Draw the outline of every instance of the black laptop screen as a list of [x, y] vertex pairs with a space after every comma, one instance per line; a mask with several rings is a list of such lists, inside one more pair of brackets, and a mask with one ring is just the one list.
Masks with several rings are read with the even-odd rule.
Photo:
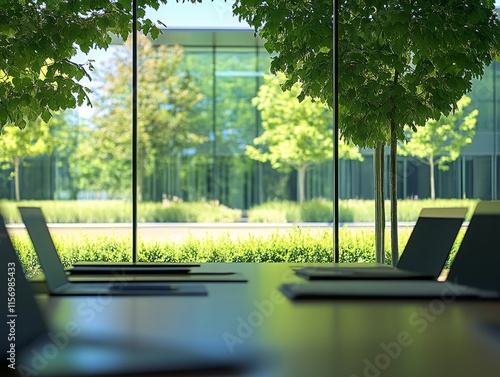
[[18, 207], [39, 259], [40, 264], [45, 275], [47, 284], [52, 292], [58, 288], [68, 283], [67, 276], [52, 239], [44, 217], [40, 208], [32, 207]]
[[466, 285], [478, 288], [500, 291], [500, 201], [495, 201], [489, 202], [485, 201], [478, 204], [456, 256], [449, 271], [448, 280], [458, 284]]
[[37, 304], [34, 298], [34, 294], [25, 277], [22, 266], [16, 253], [6, 228], [3, 217], [0, 214], [0, 265], [2, 268], [2, 279], [6, 284], [2, 283], [1, 295], [2, 303], [5, 314], [2, 319], [2, 334], [3, 338], [1, 343], [2, 363], [9, 363], [8, 358], [12, 344], [17, 354], [20, 351], [35, 339], [47, 332], [47, 328]]

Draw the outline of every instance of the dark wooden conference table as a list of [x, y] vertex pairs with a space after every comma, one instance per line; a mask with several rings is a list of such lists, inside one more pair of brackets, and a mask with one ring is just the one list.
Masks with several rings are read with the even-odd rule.
[[243, 376], [303, 377], [366, 376], [424, 377], [461, 376], [500, 376], [500, 301], [457, 301], [445, 303], [440, 300], [384, 300], [380, 299], [320, 300], [293, 303], [280, 293], [279, 287], [283, 282], [304, 281], [293, 273], [291, 267], [307, 264], [237, 264], [202, 264], [200, 271], [230, 271], [243, 273], [248, 279], [248, 283], [206, 283], [209, 295], [205, 297], [59, 297], [38, 294], [37, 298], [53, 328], [61, 328], [70, 321], [77, 324], [86, 336], [94, 334], [121, 337], [144, 337], [160, 344], [179, 346], [210, 353], [214, 349], [238, 357], [250, 357], [260, 361]]

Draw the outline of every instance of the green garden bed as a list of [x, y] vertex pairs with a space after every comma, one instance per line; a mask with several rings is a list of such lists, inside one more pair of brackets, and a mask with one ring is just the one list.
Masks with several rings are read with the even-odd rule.
[[[105, 201], [26, 201], [16, 202], [4, 200], [0, 202], [0, 207], [7, 223], [20, 223], [21, 220], [16, 207], [20, 205], [41, 207], [48, 222], [53, 223], [131, 223], [132, 211], [130, 202], [113, 200]], [[240, 221], [242, 216], [242, 210], [229, 208], [216, 202], [185, 202], [179, 201], [164, 203], [143, 202], [139, 204], [138, 213], [138, 221], [144, 223], [152, 222], [221, 223], [232, 223]], [[313, 200], [302, 203], [287, 201], [268, 202], [252, 208], [247, 211], [247, 222], [256, 223], [333, 222], [333, 202], [326, 200]], [[470, 209], [469, 216], [478, 200], [470, 200], [442, 199], [440, 200], [398, 200], [398, 213], [399, 221], [416, 221], [421, 208], [428, 207], [453, 207], [464, 206]], [[374, 216], [374, 202], [370, 200], [340, 200], [339, 205], [339, 222], [373, 222]], [[386, 205], [387, 220], [389, 220], [389, 201]]]
[[[299, 227], [294, 227], [285, 233], [277, 232], [269, 236], [254, 236], [250, 235], [236, 239], [232, 238], [229, 233], [217, 238], [207, 237], [199, 238], [191, 237], [180, 243], [151, 241], [139, 243], [138, 261], [143, 262], [194, 262], [198, 263], [211, 262], [248, 262], [263, 263], [270, 262], [327, 263], [332, 261], [332, 230], [303, 229]], [[64, 265], [69, 266], [76, 261], [93, 261], [122, 262], [131, 261], [131, 244], [129, 236], [103, 235], [96, 237], [55, 236], [54, 241]], [[340, 243], [340, 262], [374, 262], [374, 232], [369, 230], [359, 230], [342, 228], [339, 233]], [[30, 278], [41, 271], [29, 237], [25, 235], [14, 235], [13, 242], [26, 273]], [[402, 230], [399, 236], [400, 252], [404, 247], [410, 234], [410, 230]], [[387, 264], [391, 261], [388, 236], [386, 239], [386, 254]]]

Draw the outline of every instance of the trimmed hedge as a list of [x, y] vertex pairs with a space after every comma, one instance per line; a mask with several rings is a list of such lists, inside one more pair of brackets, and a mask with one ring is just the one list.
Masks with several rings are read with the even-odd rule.
[[[17, 210], [17, 205], [34, 206], [41, 207], [49, 223], [131, 223], [131, 203], [123, 201], [112, 200], [100, 201], [26, 201], [16, 202], [1, 200], [0, 207], [7, 223], [20, 223], [21, 219]], [[235, 223], [241, 219], [242, 211], [238, 209], [232, 209], [214, 202], [201, 201], [197, 202], [168, 201], [164, 203], [140, 202], [138, 210], [138, 218], [139, 222]], [[332, 222], [333, 214], [333, 201], [318, 199], [299, 203], [290, 201], [268, 202], [254, 207], [248, 210], [248, 222], [257, 223]], [[398, 200], [398, 215], [399, 221], [416, 221], [421, 208], [428, 207], [451, 207], [464, 206], [470, 208], [469, 217], [478, 200], [438, 199], [440, 200]], [[339, 221], [343, 223], [350, 222], [374, 222], [374, 202], [370, 200], [340, 200], [339, 205]], [[387, 222], [389, 220], [389, 202], [386, 201]]]
[[[235, 239], [226, 234], [217, 238], [209, 237], [200, 238], [190, 237], [179, 243], [162, 243], [155, 241], [139, 242], [138, 261], [143, 262], [201, 263], [208, 262], [298, 262], [327, 263], [332, 261], [332, 231], [307, 229], [294, 227], [285, 233], [276, 232], [269, 236], [249, 236]], [[54, 240], [63, 264], [67, 267], [78, 261], [131, 262], [131, 246], [129, 237], [110, 235], [104, 235], [96, 237], [75, 237], [56, 235]], [[342, 228], [339, 233], [341, 262], [374, 262], [374, 232], [367, 230], [357, 230]], [[41, 271], [31, 243], [27, 235], [13, 235], [13, 242], [27, 276], [32, 277]], [[402, 230], [399, 237], [400, 249], [402, 251], [411, 231]], [[389, 238], [386, 236], [386, 257], [387, 263], [391, 262], [390, 253]]]
[[[321, 199], [300, 203], [289, 201], [276, 201], [264, 203], [260, 205], [252, 207], [248, 212], [248, 221], [261, 223], [304, 222], [333, 222], [333, 202]], [[462, 199], [440, 199], [436, 200], [398, 200], [398, 220], [403, 222], [410, 221], [416, 221], [421, 209], [427, 207], [465, 207], [469, 208], [469, 218], [478, 201], [476, 200]], [[339, 200], [339, 222], [345, 223], [350, 222], [374, 222], [374, 200], [362, 200], [348, 199], [350, 200]], [[385, 201], [386, 213], [386, 221], [390, 221], [390, 201]]]
[[[97, 201], [93, 200], [83, 201], [23, 201], [17, 202], [1, 200], [0, 207], [7, 223], [21, 223], [21, 218], [16, 206], [32, 206], [41, 207], [48, 223], [132, 223], [132, 206], [130, 202], [115, 200], [109, 200]], [[165, 203], [140, 202], [138, 208], [138, 222], [183, 222], [214, 223], [218, 222], [233, 223], [240, 220], [242, 211], [226, 207], [215, 202], [207, 202], [203, 201], [195, 202], [169, 201]]]

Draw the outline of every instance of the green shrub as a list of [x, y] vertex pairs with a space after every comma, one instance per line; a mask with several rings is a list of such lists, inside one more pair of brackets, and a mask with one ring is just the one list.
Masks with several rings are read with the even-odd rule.
[[[22, 201], [17, 203], [3, 200], [0, 205], [3, 214], [8, 223], [21, 223], [16, 205], [35, 206], [41, 207], [49, 223], [131, 223], [131, 203], [117, 200], [95, 201]], [[156, 202], [139, 202], [138, 215], [139, 222], [183, 222], [230, 223], [239, 221], [241, 217], [241, 210], [229, 208], [216, 202], [190, 202], [174, 201], [163, 204]], [[286, 201], [272, 201], [255, 206], [248, 210], [248, 221], [258, 223], [333, 222], [333, 202], [325, 199], [317, 199], [301, 203]], [[416, 220], [421, 209], [425, 207], [450, 207], [465, 206], [469, 208], [469, 217], [478, 200], [440, 199], [436, 200], [398, 200], [398, 219], [403, 222]], [[360, 200], [350, 199], [339, 201], [339, 222], [374, 222], [374, 200]], [[389, 221], [389, 201], [386, 201], [386, 220]]]
[[339, 222], [374, 222], [374, 201], [370, 200], [360, 200], [350, 199], [348, 200], [343, 200], [339, 202]]
[[302, 221], [300, 210], [299, 203], [290, 201], [270, 201], [254, 207], [248, 210], [247, 214], [249, 222], [264, 223], [269, 223], [298, 222]]
[[[21, 223], [21, 219], [16, 206], [32, 206], [41, 207], [48, 223], [132, 223], [132, 207], [130, 202], [110, 200], [97, 201], [93, 200], [85, 201], [25, 201], [15, 202], [3, 200], [0, 204], [0, 208], [7, 223]], [[209, 223], [222, 222], [230, 223], [238, 221], [241, 217], [241, 211], [224, 206], [214, 202], [191, 202], [187, 203], [180, 201], [164, 203], [140, 202], [138, 208], [138, 222], [205, 222]]]
[[[296, 226], [285, 232], [275, 232], [268, 236], [256, 236], [250, 235], [236, 239], [231, 237], [229, 232], [217, 238], [209, 235], [199, 238], [191, 236], [179, 243], [151, 241], [139, 241], [138, 261], [143, 262], [199, 263], [210, 262], [246, 262], [259, 263], [268, 262], [327, 263], [333, 261], [332, 229], [306, 229]], [[131, 262], [131, 242], [128, 236], [111, 234], [94, 237], [84, 236], [67, 236], [55, 235], [54, 240], [64, 266], [67, 267], [78, 261], [125, 262]], [[374, 250], [374, 232], [369, 230], [360, 230], [341, 228], [340, 233], [340, 262], [371, 262], [375, 261]], [[40, 272], [39, 264], [31, 243], [27, 235], [13, 235], [13, 241], [27, 276], [32, 277]], [[400, 235], [400, 249], [402, 250], [409, 236], [410, 231], [402, 231]], [[387, 241], [386, 254], [387, 262], [390, 263], [389, 245]]]
[[[288, 201], [278, 202], [269, 202], [252, 207], [248, 212], [248, 222], [269, 222], [275, 223], [284, 222], [283, 219], [288, 220], [285, 222], [331, 222], [333, 218], [333, 202], [321, 199], [309, 201], [302, 203]], [[398, 220], [404, 222], [415, 222], [422, 208], [431, 207], [465, 207], [469, 208], [468, 218], [469, 218], [478, 200], [462, 199], [440, 199], [436, 200], [398, 200]], [[374, 222], [374, 200], [363, 200], [349, 199], [339, 201], [339, 223], [354, 222]], [[390, 221], [390, 201], [385, 201], [386, 213], [386, 221]]]
[[333, 214], [333, 202], [325, 200], [314, 200], [300, 203], [289, 201], [275, 201], [267, 202], [252, 208], [248, 211], [248, 221], [259, 223], [281, 223], [285, 222], [289, 223], [302, 222], [332, 222]]
[[322, 199], [323, 200], [315, 200], [304, 202], [299, 205], [301, 216], [301, 222], [333, 222], [333, 202]]
[[[417, 218], [419, 213], [422, 208], [443, 207], [467, 207], [469, 210], [467, 216], [467, 221], [473, 213], [478, 200], [468, 199], [438, 199], [434, 200], [428, 199], [422, 200], [402, 200], [398, 201], [398, 221], [415, 221]], [[386, 200], [386, 213], [389, 214], [390, 203]]]
[[287, 221], [286, 211], [278, 209], [266, 208], [259, 208], [255, 209], [248, 210], [248, 221], [252, 223], [286, 223]]

